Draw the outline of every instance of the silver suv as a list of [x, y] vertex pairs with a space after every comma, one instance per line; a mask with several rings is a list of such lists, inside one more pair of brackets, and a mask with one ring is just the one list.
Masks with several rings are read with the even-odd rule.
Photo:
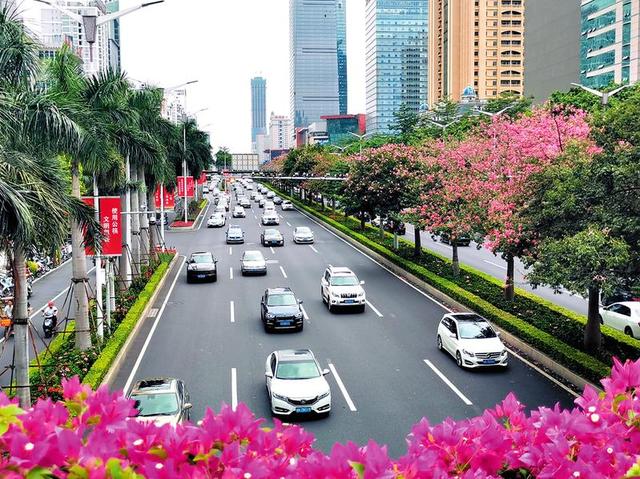
[[329, 266], [325, 271], [321, 281], [321, 293], [322, 299], [327, 305], [330, 312], [337, 307], [356, 307], [363, 313], [365, 309], [366, 299], [365, 291], [362, 287], [365, 281], [359, 281], [356, 275], [349, 269], [345, 267], [339, 267]]

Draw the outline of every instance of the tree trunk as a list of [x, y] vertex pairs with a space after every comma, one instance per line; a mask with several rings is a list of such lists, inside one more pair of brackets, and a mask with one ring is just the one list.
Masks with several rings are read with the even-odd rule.
[[511, 253], [507, 253], [505, 259], [507, 263], [507, 274], [504, 292], [505, 299], [508, 301], [513, 301], [515, 294], [514, 271], [514, 258]]
[[363, 231], [365, 230], [365, 220], [364, 213], [362, 210], [360, 213], [360, 230]]
[[419, 227], [418, 226], [414, 226], [414, 257], [416, 258], [420, 258], [422, 249], [421, 242], [421, 231]]
[[13, 259], [14, 301], [12, 313], [15, 344], [15, 360], [17, 393], [20, 407], [24, 409], [31, 407], [31, 401], [29, 375], [29, 353], [28, 298], [25, 265], [25, 256], [23, 247], [15, 246], [13, 253]]
[[[72, 282], [74, 302], [76, 306], [75, 317], [75, 344], [76, 348], [82, 351], [89, 349], [92, 345], [91, 340], [89, 317], [89, 309], [87, 292], [88, 288], [87, 282], [88, 282], [84, 244], [83, 232], [80, 226], [76, 221], [72, 220], [71, 224], [72, 242]], [[79, 166], [76, 162], [72, 167], [72, 195], [80, 199], [80, 189]]]
[[380, 213], [379, 218], [379, 235], [381, 240], [385, 239], [384, 238], [384, 222], [382, 213]]
[[123, 251], [119, 261], [119, 274], [121, 282], [120, 288], [126, 289], [130, 286], [131, 280], [131, 260], [130, 256], [131, 240], [131, 215], [129, 214], [131, 210], [131, 199], [129, 186], [130, 176], [130, 169], [131, 169], [129, 160], [127, 157], [126, 164], [126, 179], [127, 183], [125, 192], [121, 197], [121, 210], [127, 214], [122, 215], [121, 228], [123, 232]]
[[137, 214], [131, 214], [132, 245], [131, 243], [132, 265], [132, 272], [134, 276], [139, 274], [140, 268], [140, 217], [137, 213], [139, 210], [139, 194], [137, 184], [138, 179], [138, 172], [136, 166], [131, 166], [131, 181], [137, 185], [131, 191], [131, 210]]
[[335, 197], [332, 197], [331, 200], [332, 210], [335, 214], [336, 204]]
[[600, 316], [599, 313], [599, 296], [600, 290], [596, 285], [589, 288], [587, 324], [584, 333], [584, 346], [587, 351], [591, 352], [595, 352], [600, 348], [601, 344]]
[[[147, 218], [148, 236], [148, 249], [150, 253], [150, 258], [154, 260], [157, 258], [156, 249], [155, 249], [158, 242], [156, 237], [158, 225], [157, 220], [154, 226], [148, 225], [149, 221]], [[154, 219], [156, 217], [155, 196], [153, 191], [150, 188], [147, 194], [147, 201], [148, 209]], [[164, 217], [159, 220], [164, 222]]]
[[[149, 219], [148, 212], [139, 216], [140, 220], [140, 255], [142, 260], [145, 265], [149, 264], [150, 255], [149, 244]], [[143, 211], [147, 212], [148, 208], [147, 201], [147, 192], [144, 166], [138, 166], [138, 178], [141, 183], [141, 190], [138, 195], [139, 201], [139, 211]]]
[[321, 206], [321, 210], [324, 211], [325, 209], [325, 200], [324, 195], [320, 195]]
[[452, 270], [454, 277], [458, 278], [460, 271], [458, 252], [457, 238], [451, 238], [452, 254]]

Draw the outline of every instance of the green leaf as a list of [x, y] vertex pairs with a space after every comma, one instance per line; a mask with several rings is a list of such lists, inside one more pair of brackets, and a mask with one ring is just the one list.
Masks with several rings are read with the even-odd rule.
[[353, 470], [358, 474], [358, 478], [361, 479], [365, 478], [364, 477], [365, 467], [362, 463], [360, 463], [353, 461], [349, 461], [349, 463]]
[[636, 478], [640, 477], [640, 461], [633, 466], [631, 468], [624, 477], [627, 479]]
[[36, 467], [27, 473], [26, 478], [27, 479], [45, 479], [53, 477], [50, 470], [40, 467]]
[[10, 424], [20, 424], [21, 422], [18, 416], [24, 414], [24, 411], [15, 404], [11, 404], [0, 408], [0, 437], [9, 429]]

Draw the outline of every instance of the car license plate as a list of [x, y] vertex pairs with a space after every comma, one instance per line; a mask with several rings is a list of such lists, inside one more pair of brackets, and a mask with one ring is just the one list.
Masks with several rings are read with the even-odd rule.
[[285, 320], [287, 321], [281, 321], [278, 323], [282, 326], [289, 326], [291, 325], [291, 321], [289, 320]]
[[355, 303], [355, 300], [351, 299], [347, 299], [349, 300], [345, 300], [346, 305], [347, 304], [350, 304]]
[[200, 279], [203, 279], [207, 276], [204, 274], [199, 274], [196, 276]]
[[312, 409], [310, 408], [312, 407], [297, 407], [296, 410], [297, 413], [310, 413]]
[[496, 362], [496, 360], [492, 359], [486, 359], [482, 361], [484, 365], [485, 364], [495, 364]]

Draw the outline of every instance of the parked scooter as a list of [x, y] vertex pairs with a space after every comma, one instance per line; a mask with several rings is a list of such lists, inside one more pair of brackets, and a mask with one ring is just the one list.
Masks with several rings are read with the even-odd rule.
[[50, 301], [43, 311], [43, 330], [45, 338], [51, 338], [53, 335], [57, 326], [57, 316], [58, 310], [53, 301]]

